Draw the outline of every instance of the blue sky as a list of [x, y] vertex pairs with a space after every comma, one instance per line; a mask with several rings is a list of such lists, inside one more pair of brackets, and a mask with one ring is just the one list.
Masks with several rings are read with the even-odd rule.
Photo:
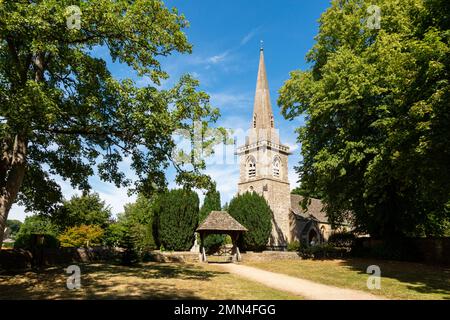
[[[225, 1], [197, 0], [168, 0], [165, 5], [178, 8], [179, 12], [184, 14], [191, 25], [185, 31], [189, 40], [193, 45], [193, 53], [189, 55], [176, 54], [161, 61], [164, 69], [172, 76], [163, 83], [163, 87], [171, 87], [182, 74], [189, 73], [200, 80], [201, 88], [210, 95], [212, 104], [221, 109], [221, 116], [218, 125], [236, 130], [247, 130], [251, 121], [259, 55], [260, 41], [264, 40], [264, 51], [272, 104], [275, 120], [275, 125], [280, 131], [281, 142], [290, 146], [293, 153], [289, 158], [289, 176], [292, 189], [298, 179], [293, 168], [300, 160], [300, 147], [296, 142], [295, 128], [302, 126], [302, 118], [290, 122], [283, 118], [276, 103], [279, 89], [288, 78], [291, 70], [308, 68], [304, 57], [314, 43], [314, 38], [318, 30], [317, 20], [329, 5], [329, 0], [286, 0], [282, 1], [240, 0]], [[222, 198], [222, 204], [229, 200], [237, 193], [238, 165], [229, 160], [225, 163], [214, 163], [208, 166], [206, 171], [216, 182]], [[114, 214], [121, 212], [125, 203], [134, 202], [135, 196], [128, 196], [126, 189], [120, 189], [93, 176], [90, 180], [93, 188], [111, 208]], [[95, 54], [106, 58], [109, 68], [117, 78], [132, 78], [141, 86], [149, 83], [148, 78], [138, 78], [128, 66], [110, 62], [104, 48], [99, 48]], [[8, 218], [23, 220], [27, 214], [21, 207], [14, 205]], [[69, 198], [78, 192], [71, 188], [70, 184], [55, 177], [60, 184], [65, 197]], [[232, 159], [233, 148], [231, 147], [217, 149], [219, 155], [226, 153], [227, 159]], [[173, 170], [168, 170], [167, 175], [170, 187], [175, 187], [173, 180]], [[133, 177], [126, 161], [121, 166], [128, 176]]]

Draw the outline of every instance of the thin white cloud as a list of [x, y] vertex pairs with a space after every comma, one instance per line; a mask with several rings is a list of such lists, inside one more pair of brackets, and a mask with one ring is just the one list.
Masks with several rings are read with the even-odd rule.
[[292, 190], [299, 186], [299, 183], [297, 182], [299, 179], [298, 174], [292, 166], [288, 171], [288, 177], [290, 184], [290, 186], [291, 190]]
[[261, 27], [258, 27], [252, 30], [248, 33], [242, 38], [240, 43], [241, 45], [242, 46], [249, 42], [258, 32], [260, 28]]
[[206, 59], [207, 62], [213, 64], [217, 64], [222, 62], [227, 58], [229, 54], [229, 50], [226, 51], [218, 55], [215, 55]]
[[299, 149], [300, 148], [299, 144], [292, 144], [288, 142], [287, 143], [283, 143], [288, 146], [290, 150], [290, 152], [293, 152]]
[[124, 211], [124, 205], [128, 203], [134, 203], [137, 197], [138, 196], [134, 195], [128, 196], [126, 189], [122, 188], [120, 189], [108, 184], [107, 188], [105, 188], [107, 192], [98, 192], [100, 197], [105, 203], [106, 205], [110, 206], [113, 216], [117, 216], [117, 214]]

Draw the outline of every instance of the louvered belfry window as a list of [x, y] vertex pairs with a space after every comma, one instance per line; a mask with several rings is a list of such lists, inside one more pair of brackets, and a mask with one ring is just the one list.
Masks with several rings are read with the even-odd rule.
[[256, 175], [256, 162], [254, 158], [252, 157], [250, 157], [247, 162], [248, 176], [250, 178], [254, 178]]
[[275, 157], [273, 161], [273, 176], [275, 177], [279, 177], [280, 175], [280, 168], [281, 164], [280, 163], [280, 159], [277, 157]]

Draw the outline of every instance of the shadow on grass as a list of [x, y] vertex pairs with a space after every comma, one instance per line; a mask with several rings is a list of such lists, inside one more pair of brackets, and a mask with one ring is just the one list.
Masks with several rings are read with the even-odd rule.
[[354, 258], [350, 259], [344, 259], [340, 264], [358, 272], [358, 273], [367, 275], [367, 267], [370, 265], [376, 265], [380, 267], [382, 280], [384, 278], [389, 278], [397, 280], [405, 284], [408, 289], [424, 294], [437, 294], [442, 295], [444, 299], [450, 299], [450, 267], [428, 265], [419, 263], [393, 261], [389, 260], [367, 259], [359, 259]]
[[[201, 286], [203, 281], [209, 281], [225, 272], [208, 271], [199, 266], [191, 264], [161, 263], [145, 263], [136, 266], [128, 267], [111, 264], [80, 264], [81, 272], [81, 288], [77, 290], [67, 290], [66, 285], [67, 278], [71, 275], [65, 273], [64, 267], [52, 267], [38, 271], [18, 273], [14, 276], [8, 275], [0, 275], [0, 299], [200, 299], [194, 285]], [[180, 280], [187, 280], [192, 282], [192, 286], [186, 285], [180, 285]]]

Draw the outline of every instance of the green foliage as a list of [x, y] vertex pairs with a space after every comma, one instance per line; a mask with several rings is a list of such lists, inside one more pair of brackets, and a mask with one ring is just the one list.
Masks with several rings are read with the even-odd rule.
[[133, 224], [130, 228], [135, 250], [136, 250], [141, 257], [143, 257], [145, 253], [156, 248], [152, 233], [152, 225]]
[[127, 233], [125, 233], [123, 239], [122, 237], [121, 247], [125, 249], [124, 250], [121, 257], [121, 264], [127, 266], [131, 266], [139, 262], [142, 258], [138, 253], [136, 249], [134, 240], [131, 234]]
[[298, 252], [301, 248], [301, 244], [298, 240], [294, 240], [296, 241], [289, 242], [287, 246], [287, 250], [289, 251], [293, 251]]
[[79, 226], [71, 227], [58, 236], [61, 246], [66, 247], [90, 247], [100, 245], [103, 235], [103, 231], [101, 227], [97, 225], [81, 225]]
[[328, 239], [328, 243], [329, 243], [336, 247], [341, 247], [350, 248], [354, 247], [356, 240], [356, 238], [354, 234], [349, 232], [340, 232], [338, 233], [333, 233]]
[[48, 234], [57, 235], [59, 229], [52, 223], [50, 218], [46, 216], [36, 215], [26, 217], [18, 232], [17, 236], [28, 234]]
[[[169, 10], [161, 0], [119, 1], [76, 1], [82, 12], [80, 30], [67, 28], [68, 15], [66, 9], [73, 1], [52, 1], [3, 1], [0, 10], [0, 138], [3, 148], [0, 170], [0, 177], [5, 183], [0, 194], [9, 205], [16, 201], [30, 211], [48, 214], [53, 212], [63, 199], [61, 189], [53, 177], [57, 175], [70, 182], [73, 187], [82, 190], [90, 190], [89, 178], [95, 174], [102, 180], [120, 187], [130, 187], [132, 182], [118, 167], [127, 156], [137, 177], [132, 190], [151, 194], [166, 187], [165, 170], [172, 163], [176, 169], [176, 182], [181, 185], [203, 188], [210, 187], [210, 178], [200, 172], [205, 168], [205, 162], [199, 159], [188, 165], [181, 165], [172, 159], [176, 146], [174, 136], [179, 128], [192, 133], [194, 121], [201, 123], [202, 145], [212, 145], [212, 134], [209, 126], [219, 118], [219, 110], [210, 106], [208, 94], [198, 90], [199, 82], [188, 75], [182, 76], [173, 88], [162, 90], [158, 85], [170, 76], [162, 69], [159, 59], [176, 52], [191, 53], [191, 47], [183, 31], [189, 24], [175, 8]], [[130, 74], [137, 74], [150, 80], [147, 86], [140, 87], [131, 79], [116, 80], [108, 69], [106, 61], [110, 58], [131, 68]], [[1, 234], [9, 210], [1, 210]], [[93, 56], [93, 49], [103, 51]]]
[[[320, 29], [314, 46], [306, 58], [312, 67], [306, 71], [294, 71], [281, 89], [279, 103], [286, 118], [293, 119], [300, 115], [306, 115], [306, 126], [298, 129], [303, 159], [296, 171], [300, 174], [303, 194], [312, 197], [319, 195], [325, 206], [329, 220], [335, 224], [350, 218], [360, 232], [368, 232], [374, 237], [392, 238], [404, 236], [425, 236], [442, 235], [450, 219], [450, 150], [448, 142], [450, 135], [450, 37], [447, 0], [410, 0], [406, 1], [380, 0], [370, 2], [358, 0], [339, 1], [333, 0], [331, 6], [320, 18]], [[366, 23], [370, 15], [366, 10], [372, 4], [381, 7], [381, 29], [370, 29]]]
[[221, 210], [221, 206], [220, 193], [215, 190], [211, 190], [206, 193], [203, 205], [202, 206], [199, 213], [200, 217], [200, 223], [204, 221], [211, 211], [219, 211]]
[[300, 256], [304, 259], [331, 259], [342, 258], [347, 257], [350, 251], [349, 248], [344, 248], [336, 247], [330, 243], [326, 243], [313, 246], [305, 246], [300, 248], [299, 252]]
[[130, 235], [129, 241], [133, 242], [133, 246], [139, 256], [140, 256], [147, 250], [156, 248], [155, 242], [153, 236], [152, 230], [154, 210], [153, 206], [156, 196], [154, 196], [152, 201], [142, 194], [139, 194], [135, 203], [125, 205], [125, 210], [124, 214], [119, 216], [119, 221]]
[[65, 230], [70, 227], [85, 225], [97, 225], [102, 228], [106, 228], [109, 222], [111, 216], [111, 212], [109, 207], [105, 205], [105, 202], [100, 199], [98, 193], [93, 193], [87, 194], [87, 193], [80, 196], [74, 196], [68, 201], [64, 201], [62, 207], [57, 210], [52, 216], [53, 223], [58, 226], [61, 230]]
[[[200, 218], [199, 220], [200, 224], [205, 220], [211, 211], [217, 211], [221, 210], [220, 192], [213, 190], [206, 193], [205, 197], [204, 202], [200, 210]], [[208, 253], [214, 252], [224, 244], [226, 235], [216, 234], [207, 235], [204, 239], [204, 246]]]
[[300, 186], [295, 188], [296, 189], [291, 190], [291, 194], [296, 194], [305, 197], [313, 198], [320, 199], [324, 196], [318, 191], [313, 191], [306, 189], [301, 185]]
[[153, 236], [152, 229], [154, 209], [153, 210], [154, 201], [146, 198], [143, 194], [139, 194], [135, 203], [126, 204], [124, 208], [126, 211], [118, 216], [118, 221], [109, 224], [106, 230], [103, 239], [103, 243], [108, 246], [115, 247], [120, 247], [124, 249], [121, 263], [124, 265], [132, 265], [142, 260], [148, 251], [156, 248]]
[[268, 242], [272, 227], [271, 222], [273, 214], [265, 199], [261, 196], [254, 192], [247, 192], [241, 195], [238, 195], [230, 201], [228, 209], [229, 214], [245, 227], [249, 230], [239, 239], [239, 247], [245, 250], [264, 250]]
[[135, 203], [129, 203], [124, 206], [124, 215], [119, 218], [125, 219], [144, 225], [151, 225], [153, 220], [153, 204], [154, 200], [150, 200], [143, 194], [139, 194]]
[[199, 214], [199, 200], [197, 194], [193, 191], [185, 189], [175, 189], [167, 192], [159, 196], [155, 208], [154, 232], [158, 241], [158, 245], [162, 246], [167, 250], [185, 251], [190, 249], [194, 242], [194, 233], [198, 224]]
[[223, 244], [228, 245], [232, 245], [232, 239], [230, 235], [225, 235], [225, 239]]
[[42, 234], [43, 240], [43, 244], [37, 244], [36, 242], [37, 234], [18, 234], [16, 239], [14, 243], [14, 248], [32, 250], [35, 248], [58, 248], [60, 245], [60, 243], [56, 236], [52, 234]]
[[32, 216], [26, 217], [23, 223], [20, 227], [19, 231], [16, 235], [14, 246], [16, 248], [31, 249], [33, 244], [33, 235], [38, 234], [44, 235], [44, 240], [43, 247], [57, 247], [59, 243], [56, 237], [58, 232], [58, 228], [52, 223], [49, 217], [45, 216], [37, 215]]
[[124, 241], [123, 240], [127, 231], [126, 227], [123, 223], [117, 222], [113, 222], [108, 225], [109, 226], [105, 229], [103, 239], [103, 244], [110, 247], [121, 247]]
[[18, 220], [7, 220], [6, 223], [6, 227], [8, 227], [11, 231], [10, 237], [13, 239], [19, 231], [22, 224], [22, 222]]

